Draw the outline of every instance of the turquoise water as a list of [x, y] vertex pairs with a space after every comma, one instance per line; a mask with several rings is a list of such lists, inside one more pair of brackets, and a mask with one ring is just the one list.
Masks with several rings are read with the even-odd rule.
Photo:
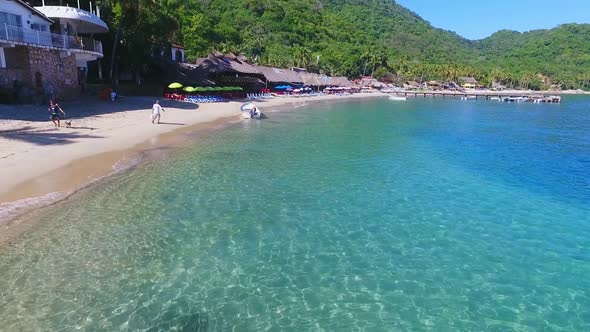
[[374, 331], [590, 331], [590, 99], [569, 97], [560, 105], [504, 104], [489, 101], [413, 100], [404, 103], [377, 100], [310, 106], [294, 112], [270, 113], [270, 120], [240, 124], [125, 173], [114, 176], [46, 210], [37, 220], [37, 225], [0, 250], [0, 331], [36, 330], [65, 331], [78, 330], [317, 331], [357, 330]]

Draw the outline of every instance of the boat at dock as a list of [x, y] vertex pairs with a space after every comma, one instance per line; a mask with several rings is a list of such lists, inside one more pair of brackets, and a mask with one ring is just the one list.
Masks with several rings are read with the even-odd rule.
[[540, 103], [560, 103], [561, 99], [561, 97], [559, 96], [552, 96], [544, 97], [546, 96], [542, 96], [538, 97], [534, 97], [530, 98], [529, 102]]
[[502, 103], [503, 102], [514, 103], [524, 102], [528, 100], [528, 98], [526, 97], [520, 97], [508, 96], [510, 97], [505, 97], [501, 98]]
[[521, 102], [544, 103], [560, 103], [561, 101], [561, 97], [559, 96], [523, 96], [517, 97], [511, 96], [509, 97], [504, 97], [500, 98], [500, 101], [505, 102], [517, 102], [517, 103]]

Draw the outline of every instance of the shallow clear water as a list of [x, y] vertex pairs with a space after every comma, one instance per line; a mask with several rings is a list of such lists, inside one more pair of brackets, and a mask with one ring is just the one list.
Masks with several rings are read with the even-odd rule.
[[590, 331], [590, 99], [569, 97], [561, 105], [503, 104], [490, 101], [411, 100], [403, 103], [380, 100], [319, 105], [287, 113], [271, 113], [271, 120], [241, 124], [128, 172], [113, 177], [46, 210], [38, 219], [36, 227], [0, 249], [0, 330], [147, 330], [152, 331], [187, 330], [214, 331], [304, 330], [557, 331]]

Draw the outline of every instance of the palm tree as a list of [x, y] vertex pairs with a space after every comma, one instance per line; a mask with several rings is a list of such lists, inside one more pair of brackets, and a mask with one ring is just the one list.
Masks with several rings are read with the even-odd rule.
[[360, 59], [365, 62], [364, 63], [363, 71], [362, 76], [366, 76], [366, 72], [367, 66], [370, 62], [373, 51], [372, 47], [370, 47], [367, 49], [361, 54]]
[[241, 52], [240, 51], [239, 46], [236, 45], [229, 41], [224, 41], [226, 42], [222, 42], [217, 46], [217, 50], [224, 54], [231, 53], [237, 54]]
[[297, 45], [294, 50], [294, 65], [297, 67], [303, 68], [307, 68], [310, 62], [311, 54], [311, 52], [306, 47]]
[[489, 86], [487, 86], [491, 88], [493, 83], [499, 80], [503, 80], [505, 75], [504, 74], [500, 69], [496, 68], [494, 68], [488, 73], [487, 78]]
[[408, 73], [409, 71], [410, 62], [410, 58], [406, 55], [402, 55], [399, 60], [398, 62], [397, 69], [397, 74], [400, 75], [404, 75]]
[[521, 76], [521, 81], [520, 79], [521, 84], [521, 88], [528, 90], [530, 85], [530, 84], [535, 77], [535, 74], [529, 71], [525, 71]]

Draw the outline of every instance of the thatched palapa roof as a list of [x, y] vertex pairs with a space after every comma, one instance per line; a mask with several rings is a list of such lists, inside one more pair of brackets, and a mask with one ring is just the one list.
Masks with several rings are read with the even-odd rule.
[[330, 85], [334, 85], [344, 87], [352, 87], [354, 84], [346, 77], [342, 76], [340, 77], [329, 77], [330, 79]]
[[478, 84], [478, 82], [475, 78], [471, 77], [462, 77], [458, 79], [464, 83], [469, 84]]
[[326, 81], [325, 76], [322, 76], [318, 74], [305, 72], [300, 72], [299, 75], [304, 85], [315, 86], [319, 86], [326, 85], [327, 79]]
[[292, 70], [286, 69], [282, 69], [270, 67], [262, 66], [256, 66], [257, 70], [259, 70], [265, 77], [268, 82], [273, 83], [281, 83], [298, 84], [302, 84], [303, 82], [301, 78], [298, 73]]
[[268, 83], [275, 84], [279, 84], [283, 83], [297, 85], [301, 84], [315, 86], [336, 86], [349, 87], [354, 85], [345, 77], [332, 77], [301, 71], [248, 64], [246, 56], [237, 56], [231, 53], [224, 55], [218, 52], [213, 52], [206, 57], [198, 59], [194, 65], [188, 65], [195, 72], [201, 73], [205, 76], [212, 75], [223, 77], [224, 82], [230, 80], [237, 82], [246, 82], [250, 79], [256, 81], [255, 83], [262, 83], [261, 79], [265, 79]]
[[196, 61], [195, 66], [212, 74], [225, 74], [229, 73], [242, 74], [256, 74], [261, 75], [262, 73], [258, 70], [254, 66], [240, 60], [232, 53], [227, 54], [225, 56], [218, 52], [210, 53], [206, 58], [201, 58]]

